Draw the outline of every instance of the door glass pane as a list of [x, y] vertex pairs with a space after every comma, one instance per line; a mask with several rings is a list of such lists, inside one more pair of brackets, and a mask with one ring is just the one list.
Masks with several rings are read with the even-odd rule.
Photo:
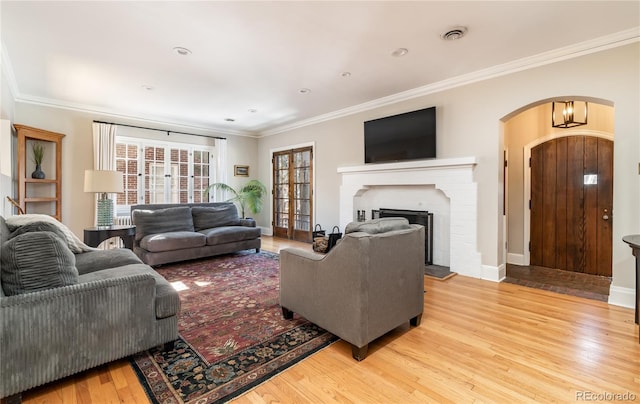
[[205, 193], [207, 188], [210, 184], [209, 168], [210, 160], [210, 154], [208, 151], [200, 150], [194, 150], [193, 155], [194, 155], [193, 168], [193, 202], [197, 203], [210, 201]]
[[160, 147], [146, 146], [144, 148], [144, 166], [145, 188], [145, 198], [144, 203], [164, 203], [164, 169], [164, 148]]
[[188, 154], [188, 150], [172, 148], [170, 151], [171, 173], [171, 184], [170, 203], [189, 203], [188, 192], [188, 173], [189, 169]]
[[138, 196], [138, 147], [134, 145], [129, 145], [125, 143], [116, 143], [116, 170], [123, 173], [124, 189], [122, 193], [118, 193], [116, 197], [116, 205], [132, 205], [138, 203], [137, 194]]

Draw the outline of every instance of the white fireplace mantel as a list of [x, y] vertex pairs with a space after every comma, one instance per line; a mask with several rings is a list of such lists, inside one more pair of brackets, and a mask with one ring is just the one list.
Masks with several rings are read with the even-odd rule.
[[460, 158], [427, 160], [408, 162], [341, 167], [337, 170], [342, 178], [340, 190], [340, 225], [343, 229], [348, 223], [355, 220], [354, 197], [361, 196], [369, 189], [376, 186], [434, 186], [446, 195], [450, 202], [450, 270], [461, 274], [482, 279], [481, 255], [478, 251], [478, 243], [477, 228], [478, 222], [477, 199], [477, 184], [474, 179], [473, 171], [478, 160], [474, 157]]

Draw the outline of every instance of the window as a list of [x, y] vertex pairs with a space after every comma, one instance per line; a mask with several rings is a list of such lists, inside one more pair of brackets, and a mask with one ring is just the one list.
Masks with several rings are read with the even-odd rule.
[[213, 201], [215, 195], [205, 195], [205, 190], [215, 177], [216, 165], [214, 159], [215, 147], [164, 142], [155, 142], [147, 140], [122, 137], [118, 137], [116, 141], [116, 169], [124, 174], [124, 192], [117, 195], [116, 203], [118, 216], [129, 216], [130, 205], [136, 204], [173, 203], [196, 203]]

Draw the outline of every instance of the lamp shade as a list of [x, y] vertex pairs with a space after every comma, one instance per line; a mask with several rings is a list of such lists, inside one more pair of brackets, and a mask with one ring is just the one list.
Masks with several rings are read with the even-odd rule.
[[124, 191], [123, 182], [123, 174], [117, 171], [103, 170], [85, 170], [84, 185], [84, 192], [103, 193], [119, 193]]

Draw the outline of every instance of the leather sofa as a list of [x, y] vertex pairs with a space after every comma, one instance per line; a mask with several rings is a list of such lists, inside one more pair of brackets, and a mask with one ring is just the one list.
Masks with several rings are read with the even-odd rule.
[[[54, 224], [35, 220], [27, 225], [10, 228], [4, 218], [0, 216], [0, 396], [10, 402], [20, 402], [22, 391], [164, 344], [167, 349], [178, 336], [179, 296], [170, 284], [150, 266], [145, 264], [129, 249], [98, 250], [87, 247], [78, 249], [78, 244], [68, 243], [66, 238], [71, 232], [53, 219]], [[22, 218], [46, 215], [21, 215], [14, 218]]]
[[420, 324], [424, 303], [424, 226], [411, 224], [405, 218], [382, 218], [360, 223], [351, 223], [345, 227], [345, 236], [325, 255], [315, 253], [309, 250], [287, 248], [280, 251], [280, 303], [284, 317], [290, 319], [296, 313], [351, 344], [353, 357], [357, 360], [365, 359], [370, 342], [408, 321], [415, 326]]
[[259, 253], [261, 245], [261, 232], [253, 219], [239, 218], [235, 204], [228, 202], [214, 202], [212, 203], [180, 204], [152, 204], [132, 205], [131, 210], [132, 223], [137, 227], [134, 242], [134, 252], [148, 265], [157, 265], [229, 253], [253, 248]]

